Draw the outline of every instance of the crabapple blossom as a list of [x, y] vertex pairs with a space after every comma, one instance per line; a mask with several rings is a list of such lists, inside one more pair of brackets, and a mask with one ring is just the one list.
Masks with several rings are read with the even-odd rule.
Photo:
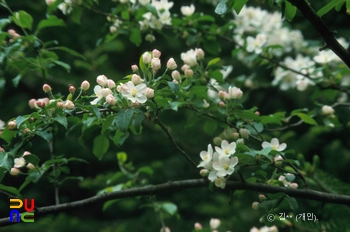
[[136, 102], [140, 103], [144, 103], [147, 101], [147, 97], [145, 95], [145, 91], [147, 87], [145, 84], [139, 84], [135, 86], [131, 81], [130, 81], [126, 83], [124, 88], [122, 88], [122, 95], [134, 103]]
[[197, 58], [196, 51], [192, 49], [191, 49], [185, 53], [181, 53], [181, 58], [185, 64], [189, 65], [191, 67], [195, 66], [196, 64], [197, 66]]
[[212, 164], [211, 163], [213, 156], [213, 149], [210, 143], [208, 146], [208, 147], [207, 151], [202, 151], [200, 152], [200, 156], [202, 160], [200, 164], [196, 167], [203, 167], [207, 169], [211, 169]]
[[195, 11], [195, 7], [192, 3], [190, 6], [183, 6], [180, 8], [181, 12], [184, 16], [191, 16]]
[[326, 50], [321, 51], [318, 55], [313, 58], [314, 61], [321, 64], [325, 64], [330, 62], [336, 59], [337, 56], [336, 55], [332, 50]]
[[85, 82], [84, 80], [81, 84], [81, 89], [85, 91], [87, 91], [90, 87], [90, 83], [89, 82], [85, 80]]
[[217, 145], [215, 148], [216, 152], [220, 155], [224, 155], [228, 156], [232, 155], [236, 152], [235, 148], [236, 150], [236, 144], [235, 142], [231, 142], [230, 144], [226, 141], [228, 140], [222, 140], [221, 145], [221, 147], [217, 147]]
[[221, 224], [221, 221], [219, 219], [215, 218], [211, 218], [209, 224], [211, 229], [214, 230], [218, 228]]
[[20, 158], [15, 158], [14, 161], [14, 166], [12, 167], [19, 168], [23, 167], [26, 163], [25, 159], [22, 157], [18, 157]]
[[241, 99], [243, 95], [243, 93], [240, 88], [235, 87], [231, 87], [231, 85], [228, 89], [228, 98], [231, 99]]
[[284, 149], [288, 146], [284, 143], [280, 144], [278, 139], [277, 138], [273, 138], [270, 143], [265, 141], [262, 143], [262, 147], [264, 148], [268, 147], [272, 147], [272, 149], [277, 151], [281, 151], [286, 150]]
[[225, 155], [219, 155], [219, 157], [218, 161], [213, 163], [213, 167], [217, 172], [217, 176], [220, 177], [225, 177], [226, 175], [230, 175], [234, 172], [235, 168], [235, 167], [238, 163], [238, 159], [237, 157], [233, 157], [229, 158], [229, 156]]
[[262, 52], [262, 48], [266, 42], [266, 35], [264, 34], [258, 34], [255, 39], [253, 36], [248, 36], [247, 39], [247, 46], [246, 48], [248, 52], [253, 52], [257, 54], [260, 54]]
[[108, 84], [108, 78], [104, 75], [99, 75], [96, 80], [99, 85], [103, 87], [106, 87]]

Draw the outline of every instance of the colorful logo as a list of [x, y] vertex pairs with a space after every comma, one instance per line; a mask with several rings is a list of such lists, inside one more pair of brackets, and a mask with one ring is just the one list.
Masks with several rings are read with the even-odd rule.
[[[30, 208], [28, 206], [28, 199], [24, 199], [24, 204], [23, 201], [20, 199], [10, 199], [10, 209], [12, 209], [10, 212], [10, 222], [34, 222], [34, 212], [32, 212], [34, 209], [34, 199], [31, 199]], [[20, 213], [18, 209], [22, 208], [23, 205], [26, 212], [24, 212]]]

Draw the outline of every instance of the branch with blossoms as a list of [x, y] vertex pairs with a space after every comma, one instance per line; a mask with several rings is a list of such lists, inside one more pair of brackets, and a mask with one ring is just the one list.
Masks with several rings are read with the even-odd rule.
[[[190, 189], [207, 187], [208, 183], [205, 179], [193, 179], [192, 180], [174, 181], [170, 181], [166, 183], [156, 185], [118, 191], [116, 192], [106, 193], [77, 201], [66, 203], [62, 203], [58, 205], [39, 207], [37, 206], [35, 213], [36, 217], [41, 217], [50, 214], [72, 210], [90, 206], [98, 203], [105, 202], [109, 200], [140, 196], [147, 196], [160, 195], [166, 193], [173, 193], [187, 189]], [[327, 193], [305, 189], [297, 189], [275, 186], [265, 184], [231, 181], [227, 181], [226, 186], [226, 190], [243, 190], [254, 191], [262, 193], [284, 193], [288, 196], [303, 199], [307, 199], [324, 203], [337, 204], [350, 205], [350, 196], [340, 195]], [[0, 226], [13, 225], [15, 223], [10, 223], [8, 218], [2, 218], [0, 221]]]

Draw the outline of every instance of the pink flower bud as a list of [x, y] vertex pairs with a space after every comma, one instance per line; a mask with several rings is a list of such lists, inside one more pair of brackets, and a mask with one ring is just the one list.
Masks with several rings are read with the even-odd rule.
[[44, 108], [46, 105], [45, 101], [37, 100], [36, 103], [37, 107], [40, 108]]
[[267, 199], [265, 195], [261, 194], [259, 194], [258, 197], [260, 201], [263, 201]]
[[243, 93], [240, 89], [236, 87], [232, 87], [230, 86], [228, 90], [229, 98], [230, 99], [241, 99], [243, 95]]
[[45, 93], [51, 92], [52, 88], [51, 89], [50, 85], [46, 84], [44, 84], [42, 88]]
[[13, 121], [9, 121], [7, 125], [9, 130], [12, 130], [16, 128], [16, 120], [11, 120]]
[[136, 85], [140, 84], [144, 82], [143, 78], [142, 80], [141, 77], [139, 75], [135, 74], [133, 74], [131, 80], [134, 85]]
[[0, 146], [0, 152], [4, 152], [5, 151], [3, 147]]
[[219, 91], [218, 96], [221, 100], [224, 100], [228, 98], [228, 93], [225, 91]]
[[216, 229], [220, 226], [221, 222], [219, 219], [215, 218], [211, 218], [210, 223], [210, 227], [213, 231], [214, 230]]
[[73, 94], [75, 93], [76, 89], [73, 85], [70, 85], [69, 88], [69, 92]]
[[112, 89], [116, 87], [116, 86], [115, 82], [113, 80], [109, 79], [108, 78], [107, 85], [109, 89]]
[[57, 102], [56, 105], [59, 109], [63, 109], [64, 107], [64, 102]]
[[185, 77], [189, 78], [193, 76], [193, 70], [191, 69], [187, 69], [186, 71], [185, 69], [184, 75], [185, 73]]
[[194, 224], [194, 229], [197, 231], [199, 231], [203, 229], [201, 224], [197, 222]]
[[108, 88], [102, 88], [101, 91], [102, 96], [105, 97], [110, 94], [112, 94], [112, 91]]
[[35, 169], [35, 167], [32, 163], [28, 163], [26, 167], [31, 170], [34, 169]]
[[28, 133], [32, 131], [28, 128], [24, 128], [22, 132], [23, 134], [27, 134]]
[[154, 57], [155, 58], [159, 58], [161, 56], [161, 52], [159, 50], [155, 49], [152, 51], [153, 58]]
[[110, 29], [110, 33], [112, 33], [112, 34], [117, 32], [117, 28], [116, 27], [112, 25], [111, 27], [110, 25], [109, 31]]
[[152, 68], [156, 71], [160, 69], [161, 65], [160, 59], [158, 58], [152, 58], [151, 64]]
[[138, 70], [138, 66], [136, 65], [132, 65], [131, 68], [133, 72], [137, 72]]
[[16, 33], [16, 31], [12, 29], [9, 29], [7, 32], [11, 35], [17, 34]]
[[298, 184], [296, 183], [292, 183], [288, 186], [291, 188], [296, 189], [298, 188]]
[[181, 76], [179, 72], [180, 71], [175, 70], [173, 71], [172, 71], [171, 75], [173, 79], [177, 81], [181, 81]]
[[37, 108], [36, 101], [36, 99], [31, 99], [31, 101], [30, 99], [28, 103], [30, 107], [30, 108], [35, 109], [33, 108]]
[[22, 156], [23, 157], [27, 155], [30, 155], [32, 153], [28, 151], [25, 151]]
[[259, 209], [259, 202], [253, 202], [252, 205], [252, 209], [257, 210]]
[[220, 103], [219, 101], [219, 106], [220, 108], [224, 108], [226, 105], [222, 100]]
[[110, 94], [106, 96], [106, 102], [110, 104], [111, 105], [116, 105], [117, 101], [115, 97], [111, 94]]
[[116, 89], [117, 89], [117, 92], [122, 93], [123, 88], [122, 85], [123, 84], [119, 84]]
[[197, 48], [196, 51], [196, 55], [199, 60], [204, 59], [205, 53], [204, 55], [204, 51], [200, 48]]
[[69, 100], [66, 100], [65, 104], [64, 102], [64, 107], [66, 110], [70, 110], [74, 109], [75, 106], [73, 102]]
[[104, 75], [99, 75], [96, 80], [99, 85], [103, 87], [106, 87], [108, 83], [108, 80], [106, 76]]
[[145, 92], [145, 96], [148, 98], [153, 98], [154, 96], [154, 90], [150, 88], [146, 88]]
[[152, 58], [151, 54], [149, 52], [145, 52], [142, 56], [143, 63], [148, 64], [151, 62]]
[[190, 66], [186, 64], [184, 64], [181, 68], [181, 69], [183, 72], [188, 69], [190, 69]]
[[87, 91], [90, 87], [90, 83], [89, 82], [85, 80], [85, 82], [84, 80], [81, 84], [81, 89], [85, 91]]
[[167, 62], [167, 68], [171, 70], [173, 70], [177, 68], [177, 65], [174, 59], [172, 58], [170, 58]]
[[11, 168], [10, 172], [10, 176], [11, 175], [15, 176], [20, 174], [20, 170], [17, 168]]

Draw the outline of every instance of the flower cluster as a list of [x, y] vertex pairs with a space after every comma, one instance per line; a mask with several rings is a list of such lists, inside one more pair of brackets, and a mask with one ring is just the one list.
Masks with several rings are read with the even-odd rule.
[[210, 143], [207, 150], [200, 152], [200, 156], [202, 160], [198, 166], [204, 168], [199, 172], [203, 176], [207, 176], [210, 181], [215, 183], [216, 186], [224, 189], [226, 185], [226, 178], [234, 172], [235, 167], [238, 163], [238, 158], [234, 155], [236, 151], [236, 143], [234, 142], [228, 143], [226, 139], [221, 142], [221, 147], [215, 146], [215, 153]]
[[17, 158], [14, 159], [14, 164], [10, 171], [10, 174], [15, 176], [16, 175], [20, 174], [20, 169], [26, 166], [26, 168], [30, 169], [34, 169], [36, 167], [31, 163], [27, 163], [25, 159], [24, 160], [24, 156], [32, 154], [30, 152], [26, 151], [25, 151], [21, 157]]

